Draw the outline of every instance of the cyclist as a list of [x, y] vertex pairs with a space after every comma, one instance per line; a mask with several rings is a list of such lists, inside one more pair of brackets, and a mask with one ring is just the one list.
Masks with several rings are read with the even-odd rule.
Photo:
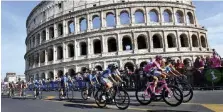
[[92, 87], [99, 83], [97, 77], [97, 73], [94, 69], [91, 74], [88, 75], [89, 85], [89, 87], [87, 91], [88, 95], [88, 98], [90, 98], [92, 91], [88, 91], [91, 89], [92, 89]]
[[20, 98], [22, 95], [22, 85], [21, 78], [18, 78], [18, 83], [17, 81], [18, 86], [16, 87], [18, 87]]
[[25, 90], [27, 87], [27, 83], [25, 83], [22, 79], [21, 83], [22, 95], [25, 96]]
[[9, 90], [10, 95], [9, 93], [10, 97], [11, 95], [15, 95], [14, 94], [15, 85], [13, 81], [8, 84]]
[[[61, 78], [61, 83], [60, 81], [61, 89], [61, 93], [63, 99], [65, 96], [65, 89], [67, 88], [68, 84], [68, 80], [66, 76], [67, 75], [63, 75]], [[67, 74], [67, 73], [66, 72], [66, 74]]]
[[173, 59], [170, 58], [172, 57], [168, 57], [166, 62], [165, 71], [168, 75], [178, 76], [182, 76], [182, 74], [178, 71], [176, 70], [172, 63], [173, 63]]
[[150, 75], [152, 75], [152, 76], [154, 80], [154, 85], [152, 89], [153, 93], [155, 93], [155, 89], [157, 85], [158, 81], [158, 77], [161, 76], [164, 80], [166, 77], [166, 76], [163, 69], [161, 68], [162, 58], [163, 60], [162, 56], [156, 56], [155, 59], [155, 61], [146, 65], [146, 68], [145, 66], [144, 71]]
[[38, 90], [40, 85], [41, 85], [40, 81], [36, 80], [35, 80], [33, 84], [34, 84], [34, 96], [36, 99], [37, 95], [37, 88]]
[[[109, 90], [113, 85], [113, 83], [118, 83], [113, 79], [112, 74], [116, 73], [115, 72], [114, 69], [115, 71], [114, 67], [115, 68], [114, 64], [110, 64], [110, 66], [109, 64], [106, 70], [102, 72], [100, 79], [102, 84], [105, 86], [106, 86], [106, 92], [110, 91]], [[105, 99], [104, 97], [103, 99]]]

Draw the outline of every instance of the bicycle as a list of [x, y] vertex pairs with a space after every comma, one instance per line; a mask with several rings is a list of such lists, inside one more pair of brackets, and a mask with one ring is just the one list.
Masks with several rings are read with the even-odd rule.
[[93, 84], [95, 85], [91, 85], [89, 90], [88, 90], [89, 93], [87, 95], [87, 88], [88, 87], [84, 87], [81, 91], [81, 95], [83, 99], [83, 100], [87, 100], [88, 98], [88, 96], [90, 92], [91, 94], [92, 92], [94, 99], [95, 97], [95, 93], [100, 87], [100, 85], [98, 84]]
[[98, 90], [95, 94], [95, 101], [97, 105], [101, 108], [104, 108], [107, 104], [111, 103], [115, 103], [115, 104], [119, 109], [124, 110], [128, 108], [130, 103], [130, 98], [127, 92], [124, 88], [124, 84], [122, 83], [120, 83], [115, 85], [111, 88], [110, 88], [109, 92], [106, 92], [106, 90], [105, 86], [101, 86], [100, 90], [99, 88]]
[[193, 97], [193, 90], [190, 84], [184, 80], [185, 76], [180, 76], [182, 77], [173, 77], [169, 78], [168, 83], [174, 85], [175, 85], [182, 91], [184, 99], [183, 100], [184, 103], [189, 102]]
[[[69, 94], [69, 87], [65, 87], [63, 88], [59, 88], [59, 100], [61, 100], [65, 98], [63, 97], [67, 97], [67, 99], [73, 99], [71, 98], [70, 98], [68, 92]], [[63, 95], [62, 93], [63, 90]]]
[[36, 87], [34, 89], [34, 99], [37, 99], [37, 97], [40, 99], [42, 99], [42, 91], [40, 86]]
[[[165, 80], [160, 80], [162, 81], [158, 81], [157, 86], [155, 90], [155, 92], [159, 94], [160, 95], [156, 95], [156, 94], [152, 92], [152, 86], [154, 86], [154, 82], [149, 82], [147, 83], [147, 87], [145, 88], [138, 88], [135, 93], [137, 101], [141, 104], [143, 105], [147, 105], [151, 103], [152, 101], [156, 100], [157, 96], [158, 98], [161, 97], [164, 101], [165, 103], [171, 106], [176, 106], [180, 105], [183, 101], [183, 94], [181, 90], [177, 87], [173, 85], [167, 84]], [[175, 103], [170, 103], [172, 102], [167, 100], [171, 98], [174, 98], [178, 101]], [[142, 98], [142, 99], [139, 98], [143, 97]], [[148, 98], [148, 100], [145, 99]], [[178, 94], [177, 96], [175, 95]], [[141, 93], [143, 94], [140, 94]]]
[[14, 88], [9, 88], [8, 98], [13, 98], [15, 94]]

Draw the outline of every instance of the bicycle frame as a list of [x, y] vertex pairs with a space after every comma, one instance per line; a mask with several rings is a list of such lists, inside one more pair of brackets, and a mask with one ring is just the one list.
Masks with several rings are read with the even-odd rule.
[[[161, 90], [165, 89], [169, 92], [170, 92], [169, 87], [168, 89], [167, 84], [165, 80], [160, 80], [162, 81], [158, 81], [157, 84], [160, 83], [163, 85], [155, 90], [156, 93], [160, 93], [161, 91]], [[152, 89], [153, 89], [151, 85], [153, 84], [154, 86], [154, 82], [148, 82], [147, 85], [147, 87], [145, 91], [144, 90], [144, 95], [148, 94], [147, 98], [151, 96], [150, 95], [149, 93], [152, 93]]]

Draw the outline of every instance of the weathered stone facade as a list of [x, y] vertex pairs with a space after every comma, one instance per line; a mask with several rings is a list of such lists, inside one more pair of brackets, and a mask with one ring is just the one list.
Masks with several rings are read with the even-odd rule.
[[[206, 56], [210, 55], [210, 49], [207, 40], [207, 30], [199, 25], [195, 13], [195, 7], [193, 6], [191, 1], [177, 0], [167, 0], [163, 1], [149, 0], [92, 0], [88, 1], [82, 0], [78, 1], [58, 1], [42, 2], [37, 6], [33, 10], [29, 16], [26, 23], [27, 29], [27, 36], [26, 41], [27, 51], [25, 55], [26, 65], [26, 69], [25, 73], [28, 80], [31, 77], [54, 78], [66, 72], [82, 71], [85, 67], [91, 69], [97, 67], [104, 69], [110, 63], [115, 63], [119, 64], [121, 68], [134, 64], [140, 66], [141, 63], [152, 59], [158, 54], [167, 57], [180, 58], [183, 60], [187, 58], [194, 60], [196, 56]], [[96, 29], [93, 23], [95, 18], [100, 18], [100, 27]], [[122, 14], [126, 14], [129, 18], [129, 24], [123, 23]], [[109, 16], [114, 19], [114, 26], [109, 25], [107, 18]], [[144, 19], [140, 23], [136, 17], [136, 13], [140, 13]], [[150, 13], [158, 17], [156, 20], [151, 19]], [[83, 22], [86, 22], [86, 27], [81, 26]], [[70, 27], [73, 23], [73, 32]], [[164, 15], [168, 15], [167, 19]]]

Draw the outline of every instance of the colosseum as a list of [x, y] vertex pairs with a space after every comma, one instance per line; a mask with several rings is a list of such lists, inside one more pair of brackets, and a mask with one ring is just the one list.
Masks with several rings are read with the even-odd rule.
[[152, 59], [158, 54], [164, 57], [172, 57], [175, 59], [189, 59], [193, 62], [197, 56], [208, 56], [211, 54], [211, 50], [207, 40], [207, 31], [204, 27], [199, 25], [195, 13], [195, 6], [193, 5], [191, 0], [167, 0], [163, 1], [151, 0], [76, 0], [74, 1], [42, 1], [33, 9], [27, 19], [26, 24], [27, 32], [26, 45], [27, 51], [24, 57], [26, 67], [25, 74], [28, 81], [30, 77], [37, 78], [49, 78], [53, 79], [67, 72], [72, 75], [76, 72], [83, 71], [87, 68], [91, 69], [96, 68], [100, 70], [104, 70], [109, 63], [117, 63], [121, 68], [128, 67], [132, 70], [134, 65], [141, 66], [147, 61]]

